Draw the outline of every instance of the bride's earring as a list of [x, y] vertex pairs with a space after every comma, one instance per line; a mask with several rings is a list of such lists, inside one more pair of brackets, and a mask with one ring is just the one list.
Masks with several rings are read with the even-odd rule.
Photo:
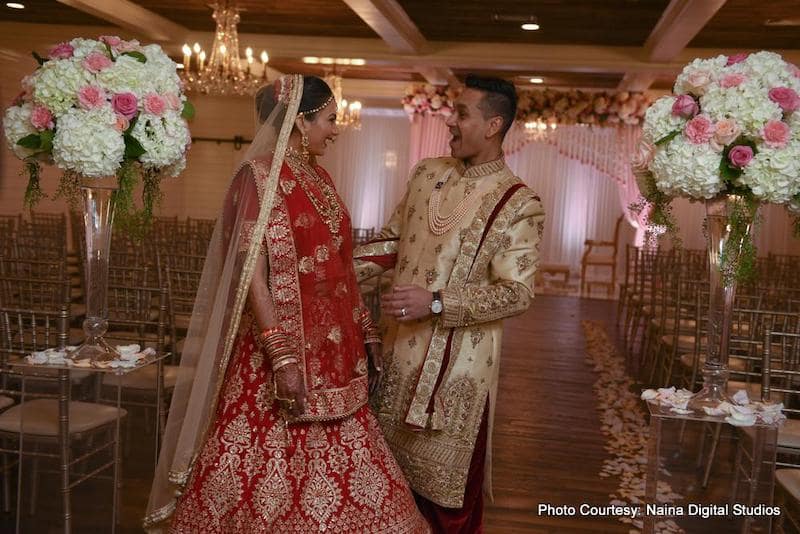
[[309, 140], [306, 134], [303, 132], [301, 139], [301, 155], [304, 160], [308, 160], [310, 155], [309, 148]]

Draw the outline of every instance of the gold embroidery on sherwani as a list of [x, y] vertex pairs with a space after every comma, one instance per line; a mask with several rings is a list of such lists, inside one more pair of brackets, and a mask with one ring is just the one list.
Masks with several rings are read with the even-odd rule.
[[[433, 394], [434, 386], [441, 370], [449, 330], [438, 326], [435, 331], [418, 380], [415, 394], [411, 401], [405, 421], [411, 425], [423, 428], [428, 426], [428, 420], [427, 407]], [[485, 195], [477, 213], [468, 229], [468, 233], [463, 241], [457, 258], [448, 282], [448, 286], [461, 286], [466, 283], [473, 264], [476, 260], [476, 256], [485, 225], [497, 204], [508, 189], [516, 183], [516, 179], [505, 181]], [[459, 343], [464, 331], [458, 330], [454, 332], [453, 342]], [[431, 429], [438, 429], [432, 423]], [[436, 419], [440, 421], [442, 413]], [[437, 411], [434, 405], [434, 414]]]
[[[466, 226], [439, 238], [430, 234], [422, 240], [416, 220], [408, 224], [405, 215], [417, 205], [417, 213], [424, 205], [436, 178], [458, 163], [450, 158], [425, 160], [426, 172], [434, 171], [431, 180], [419, 175], [419, 165], [409, 185], [406, 197], [381, 233], [388, 238], [399, 237], [398, 255], [413, 258], [419, 272], [426, 273], [431, 267], [441, 274], [429, 289], [442, 291], [444, 311], [438, 320], [421, 323], [398, 324], [386, 321], [385, 353], [387, 362], [382, 387], [375, 401], [375, 407], [387, 440], [415, 491], [442, 506], [461, 508], [470, 461], [487, 397], [496, 384], [499, 340], [502, 334], [500, 321], [483, 322], [484, 318], [496, 315], [503, 318], [523, 310], [529, 301], [536, 261], [537, 235], [527, 230], [543, 217], [541, 204], [527, 187], [517, 188], [494, 219], [479, 250], [478, 245], [495, 207], [507, 190], [521, 182], [499, 162], [494, 174], [483, 179], [494, 187], [485, 209], [478, 208], [463, 221]], [[448, 212], [468, 184], [470, 168], [454, 184], [455, 192], [445, 208]], [[529, 255], [535, 262], [521, 274], [516, 263], [520, 255]], [[397, 269], [394, 283], [404, 284], [421, 282]], [[494, 302], [485, 304], [484, 314], [472, 296], [487, 296]], [[451, 347], [446, 369], [441, 358], [452, 330]], [[407, 424], [415, 416], [410, 408], [419, 406], [417, 430]], [[482, 293], [474, 288], [498, 286], [493, 292]], [[420, 340], [414, 348], [408, 348], [408, 342], [413, 336]], [[408, 243], [408, 236], [418, 233], [416, 243]], [[430, 383], [418, 380], [420, 374], [430, 376]], [[461, 401], [465, 394], [472, 398], [469, 406]], [[426, 413], [432, 399], [433, 415]], [[442, 381], [434, 391], [437, 379]]]

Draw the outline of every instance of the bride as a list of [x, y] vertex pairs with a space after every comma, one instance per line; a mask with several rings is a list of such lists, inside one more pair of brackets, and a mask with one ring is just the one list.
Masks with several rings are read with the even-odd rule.
[[321, 531], [411, 533], [429, 530], [367, 404], [368, 389], [376, 387], [381, 371], [380, 338], [361, 299], [352, 266], [352, 248], [350, 218], [326, 171], [314, 161], [337, 136], [335, 100], [329, 87], [319, 78], [288, 75], [259, 91], [255, 104], [260, 128], [228, 190], [209, 249], [186, 341], [144, 526], [150, 531], [211, 533], [252, 532], [304, 533]]

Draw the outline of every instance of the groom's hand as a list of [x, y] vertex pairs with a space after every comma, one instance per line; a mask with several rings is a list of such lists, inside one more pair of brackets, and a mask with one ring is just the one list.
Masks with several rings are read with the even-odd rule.
[[399, 322], [408, 322], [427, 318], [431, 316], [430, 308], [433, 298], [433, 293], [421, 287], [414, 285], [403, 285], [396, 286], [382, 297], [382, 308], [385, 313], [392, 316]]

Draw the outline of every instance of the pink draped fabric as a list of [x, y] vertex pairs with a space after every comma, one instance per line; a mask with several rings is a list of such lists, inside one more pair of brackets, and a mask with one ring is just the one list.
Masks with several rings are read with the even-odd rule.
[[542, 141], [533, 141], [528, 138], [524, 130], [519, 124], [508, 133], [504, 145], [506, 154], [512, 154], [525, 148], [530, 142], [544, 142], [556, 148], [561, 155], [590, 166], [616, 183], [618, 190], [621, 209], [630, 225], [636, 230], [634, 244], [638, 247], [643, 245], [649, 209], [637, 213], [631, 209], [631, 205], [639, 200], [640, 194], [635, 177], [631, 171], [630, 164], [641, 133], [641, 128], [632, 126], [614, 127], [597, 127], [581, 125], [559, 127], [553, 131]]
[[444, 119], [441, 115], [421, 115], [415, 114], [413, 117], [410, 132], [409, 155], [409, 168], [411, 168], [424, 158], [444, 156], [450, 153], [449, 145], [450, 135]]

